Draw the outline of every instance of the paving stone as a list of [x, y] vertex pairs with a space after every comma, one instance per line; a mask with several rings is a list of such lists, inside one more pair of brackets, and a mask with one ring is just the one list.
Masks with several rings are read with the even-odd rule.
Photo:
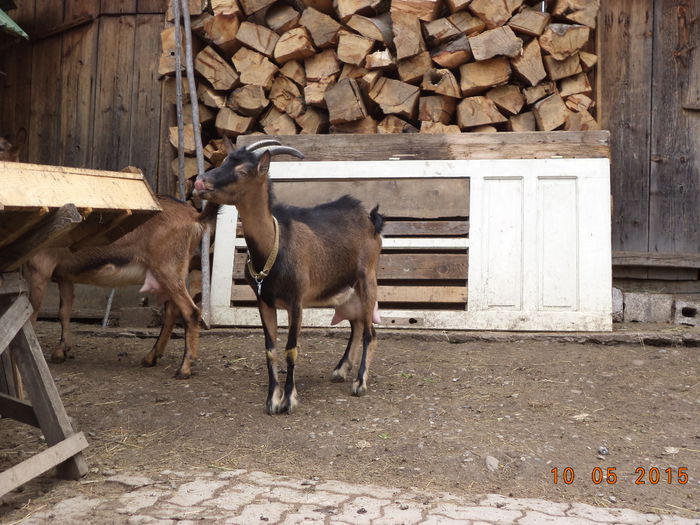
[[217, 497], [203, 502], [202, 505], [208, 507], [220, 508], [225, 510], [234, 511], [245, 505], [249, 504], [262, 495], [265, 489], [259, 486], [250, 484], [241, 484], [222, 490]]
[[448, 503], [439, 503], [431, 510], [431, 514], [435, 512], [453, 519], [472, 520], [484, 520], [496, 524], [511, 524], [523, 515], [521, 511], [507, 510], [489, 507], [477, 506], [461, 506]]
[[194, 520], [200, 518], [205, 511], [205, 509], [198, 507], [190, 507], [184, 508], [180, 506], [171, 504], [167, 502], [161, 502], [158, 506], [151, 510], [149, 510], [149, 514], [161, 519], [169, 519], [178, 521], [178, 525], [186, 520]]
[[78, 496], [61, 501], [53, 506], [50, 510], [32, 515], [29, 519], [22, 522], [24, 524], [32, 524], [36, 525], [50, 523], [57, 525], [72, 525], [88, 514], [102, 503], [104, 499], [97, 499], [87, 498], [83, 496]]
[[237, 469], [235, 470], [224, 471], [218, 475], [219, 479], [228, 480], [246, 473], [246, 470], [242, 469]]
[[111, 483], [118, 483], [129, 487], [133, 487], [137, 488], [146, 486], [151, 485], [155, 483], [152, 479], [144, 476], [126, 475], [120, 474], [122, 475], [116, 475], [106, 478], [104, 482]]
[[316, 485], [316, 489], [318, 490], [334, 492], [343, 494], [358, 495], [365, 495], [370, 494], [378, 498], [390, 499], [394, 497], [394, 495], [400, 492], [399, 490], [371, 485], [353, 485], [333, 480], [330, 480], [321, 482]]
[[295, 490], [288, 487], [274, 487], [269, 492], [265, 492], [265, 496], [270, 499], [279, 500], [285, 503], [309, 504], [315, 502], [320, 502], [320, 504], [328, 506], [338, 506], [347, 500], [348, 496], [340, 494], [335, 494], [327, 491], [311, 490]]
[[423, 516], [423, 506], [414, 502], [405, 504], [409, 507], [405, 509], [401, 508], [399, 503], [394, 502], [389, 505], [386, 505], [383, 509], [383, 516], [373, 521], [373, 525], [386, 525], [411, 524], [420, 522]]
[[314, 505], [302, 505], [294, 512], [290, 512], [283, 517], [283, 521], [284, 525], [321, 525], [325, 524], [325, 514], [322, 514], [315, 511], [317, 507]]
[[596, 525], [597, 522], [585, 518], [575, 517], [570, 517], [552, 516], [536, 511], [526, 511], [524, 516], [517, 521], [518, 525], [588, 525]]
[[659, 517], [654, 514], [645, 514], [636, 512], [626, 509], [618, 509], [614, 508], [608, 509], [596, 507], [587, 504], [577, 503], [573, 503], [567, 513], [567, 516], [581, 517], [595, 521], [622, 523], [628, 523], [632, 525], [651, 523], [655, 523], [659, 521]]
[[466, 523], [470, 523], [462, 519], [454, 519], [439, 515], [431, 515], [424, 520], [419, 522], [422, 525], [448, 525], [452, 524], [459, 525], [466, 525]]
[[544, 500], [531, 498], [511, 498], [495, 494], [490, 494], [479, 502], [479, 506], [490, 506], [500, 508], [507, 510], [533, 510], [555, 516], [564, 516], [570, 505], [563, 503], [552, 502]]
[[[287, 509], [284, 504], [276, 502], [268, 502], [263, 504], [253, 504], [246, 506], [238, 516], [229, 518], [223, 522], [227, 525], [232, 525], [236, 524], [245, 525], [249, 525], [255, 523], [267, 523], [272, 524], [281, 522], [281, 518]], [[261, 518], [267, 518], [265, 521]]]
[[651, 322], [666, 323], [671, 322], [672, 318], [674, 303], [674, 297], [669, 294], [654, 294], [630, 292], [624, 294], [624, 322], [638, 322], [647, 323]]
[[[373, 498], [366, 496], [358, 496], [340, 507], [338, 514], [333, 518], [341, 520], [349, 521], [358, 525], [366, 524], [370, 524], [383, 515], [382, 508], [391, 504], [391, 500], [384, 500]], [[363, 510], [362, 513], [357, 511]]]
[[623, 294], [621, 290], [617, 288], [612, 288], [612, 316], [613, 322], [622, 322], [624, 317], [624, 305]]
[[156, 503], [158, 499], [168, 494], [167, 492], [160, 490], [155, 490], [149, 487], [144, 487], [135, 491], [125, 494], [119, 498], [118, 503], [124, 506], [117, 509], [116, 513], [123, 514], [133, 514], [146, 507], [150, 507]]
[[174, 520], [168, 519], [160, 519], [145, 515], [137, 515], [135, 516], [130, 516], [127, 521], [126, 520], [127, 525], [172, 525], [174, 522]]
[[698, 326], [700, 319], [700, 303], [680, 299], [676, 299], [675, 304], [675, 310], [674, 323], [690, 326]]
[[658, 523], [658, 525], [700, 525], [700, 518], [694, 519], [684, 518], [676, 516], [664, 516]]
[[172, 503], [183, 506], [189, 506], [197, 504], [204, 500], [212, 498], [215, 492], [220, 488], [226, 485], [226, 481], [202, 480], [197, 480], [185, 483], [180, 486], [175, 496], [169, 500]]
[[282, 476], [275, 476], [261, 472], [254, 471], [245, 475], [244, 478], [257, 484], [267, 486], [265, 487], [280, 486], [296, 489], [303, 487], [301, 484], [302, 480], [299, 480]]

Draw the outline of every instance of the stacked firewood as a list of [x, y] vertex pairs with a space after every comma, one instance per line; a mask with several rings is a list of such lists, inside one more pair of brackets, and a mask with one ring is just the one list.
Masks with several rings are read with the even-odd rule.
[[[232, 137], [255, 132], [278, 135], [305, 133], [456, 133], [465, 132], [578, 130], [599, 129], [592, 115], [592, 76], [597, 60], [592, 38], [600, 0], [407, 0], [212, 0], [191, 0], [192, 26], [198, 41], [195, 47], [195, 68], [199, 76], [196, 96], [204, 106], [200, 119], [218, 132]], [[163, 53], [159, 73], [170, 77], [174, 72], [174, 28], [168, 28], [162, 34]], [[191, 153], [194, 141], [185, 140]]]

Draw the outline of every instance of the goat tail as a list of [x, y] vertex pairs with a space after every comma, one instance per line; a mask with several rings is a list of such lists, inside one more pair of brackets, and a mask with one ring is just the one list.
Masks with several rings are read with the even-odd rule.
[[207, 201], [202, 211], [198, 214], [197, 221], [201, 224], [206, 224], [215, 225], [220, 205], [209, 201]]
[[369, 212], [369, 217], [375, 229], [376, 234], [381, 234], [385, 221], [385, 217], [378, 212], [379, 204], [378, 204]]

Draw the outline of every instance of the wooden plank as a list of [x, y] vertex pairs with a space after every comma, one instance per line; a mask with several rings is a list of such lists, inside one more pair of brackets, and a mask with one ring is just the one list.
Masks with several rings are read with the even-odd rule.
[[406, 217], [429, 218], [469, 216], [469, 182], [465, 179], [445, 180], [423, 179], [415, 179], [408, 181], [394, 180], [372, 181], [333, 181], [306, 183], [292, 182], [274, 182], [274, 189], [279, 201], [298, 206], [311, 206], [336, 199], [348, 194], [362, 201], [368, 209], [379, 203], [381, 213], [394, 217]]
[[155, 212], [161, 210], [150, 189], [144, 182], [142, 174], [134, 173], [102, 171], [63, 167], [16, 163], [0, 162], [3, 184], [0, 188], [0, 206], [4, 206], [5, 210], [27, 207], [34, 209], [41, 206], [56, 208], [70, 202], [81, 208], [91, 208], [95, 211], [131, 209], [132, 211]]
[[[17, 391], [15, 383], [15, 376], [13, 368], [12, 360], [10, 356], [10, 352], [0, 352], [0, 392], [13, 396], [17, 396]], [[0, 298], [0, 302], [2, 302], [3, 298]]]
[[[425, 238], [415, 238], [399, 237], [397, 238], [383, 238], [382, 246], [384, 250], [409, 250], [432, 251], [459, 250], [467, 250], [469, 247], [469, 239], [463, 238], [437, 238], [433, 237]], [[237, 238], [234, 243], [236, 248], [246, 248], [245, 238]]]
[[85, 17], [97, 17], [100, 13], [100, 7], [99, 2], [82, 0], [64, 0], [64, 23], [69, 23], [73, 21], [81, 19]]
[[[607, 158], [609, 154], [609, 134], [605, 131], [595, 132], [534, 132], [487, 134], [472, 133], [441, 135], [410, 134], [392, 135], [341, 135], [307, 136], [303, 135], [278, 137], [285, 145], [294, 147], [303, 152], [309, 161], [362, 160], [414, 159], [427, 160], [459, 159], [560, 158]], [[237, 146], [251, 144], [260, 138], [253, 136], [240, 136], [237, 140]], [[293, 157], [279, 156], [272, 159], [276, 162], [296, 161]]]
[[21, 293], [25, 293], [29, 291], [27, 281], [23, 279], [20, 272], [11, 272], [7, 273], [0, 273], [0, 295], [13, 295]]
[[42, 220], [49, 211], [49, 208], [44, 206], [38, 209], [24, 212], [20, 211], [11, 214], [0, 211], [0, 247], [9, 244], [13, 242], [35, 226], [39, 222]]
[[[40, 347], [30, 323], [26, 323], [11, 345], [28, 397], [34, 408], [35, 414], [48, 445], [52, 446], [64, 440], [75, 433], [69, 420]], [[71, 460], [66, 461], [58, 467], [59, 476], [64, 478], [78, 479], [88, 472], [87, 464], [82, 454], [72, 456], [78, 451], [72, 448], [67, 457], [74, 456]]]
[[698, 113], [683, 109], [689, 86], [696, 86], [700, 81], [700, 61], [697, 50], [700, 45], [698, 22], [700, 18], [700, 3], [692, 0], [663, 0], [654, 3], [654, 34], [661, 37], [654, 39], [652, 93], [652, 121], [651, 146], [649, 251], [697, 253], [700, 243], [700, 207], [697, 202], [700, 189], [700, 120]]
[[136, 13], [137, 7], [137, 0], [100, 0], [100, 10], [102, 14], [131, 14]]
[[653, 0], [621, 0], [613, 2], [601, 2], [601, 9], [599, 29], [600, 48], [605, 51], [598, 68], [600, 94], [597, 98], [599, 120], [602, 127], [611, 131], [611, 182], [613, 198], [612, 227], [612, 250], [637, 251], [649, 251], [650, 148], [651, 77], [652, 71], [663, 66], [655, 63], [652, 68], [653, 16]]
[[169, 4], [168, 0], [137, 0], [137, 13], [156, 14], [162, 14], [166, 12]]
[[28, 139], [28, 158], [35, 162], [42, 164], [60, 164], [60, 144], [61, 132], [60, 128], [61, 88], [61, 37], [56, 37], [37, 42], [33, 47], [32, 68], [30, 132]]
[[97, 68], [94, 129], [106, 131], [95, 134], [91, 166], [100, 169], [120, 169], [129, 164], [131, 117], [133, 113], [128, 110], [132, 99], [135, 28], [135, 16], [122, 16], [118, 17], [101, 17], [99, 21], [99, 52]]
[[152, 188], [157, 188], [158, 157], [154, 153], [159, 149], [159, 134], [152, 132], [160, 127], [161, 93], [161, 84], [158, 78], [156, 69], [152, 66], [157, 62], [160, 52], [160, 33], [164, 28], [163, 17], [159, 15], [141, 15], [136, 17], [135, 40], [135, 47], [138, 51], [138, 58], [134, 60], [133, 66], [134, 70], [133, 77], [134, 88], [129, 111], [138, 117], [131, 119], [129, 165], [135, 166], [141, 169]]
[[4, 495], [27, 482], [79, 453], [89, 446], [83, 432], [72, 435], [64, 440], [1, 473], [0, 474], [0, 497]]
[[[381, 281], [398, 280], [467, 280], [468, 254], [434, 254], [430, 253], [422, 254], [385, 254], [380, 255], [378, 269], [378, 277]], [[243, 280], [246, 262], [246, 256], [237, 254], [234, 264], [233, 278], [237, 280]]]
[[61, 99], [60, 106], [60, 155], [59, 164], [65, 166], [88, 167], [91, 159], [94, 115], [94, 92], [97, 56], [98, 24], [92, 23], [69, 32], [62, 35]]
[[0, 352], [4, 351], [30, 317], [33, 310], [26, 295], [22, 294], [12, 301], [10, 305], [4, 311], [0, 311]]
[[388, 220], [384, 225], [382, 232], [383, 236], [423, 236], [427, 235], [446, 236], [461, 236], [468, 235], [469, 231], [469, 221], [406, 221]]
[[[177, 125], [176, 108], [175, 104], [166, 102], [167, 94], [169, 87], [168, 82], [162, 82], [161, 94], [161, 104], [160, 121], [157, 178], [157, 192], [163, 194], [171, 195], [179, 197], [177, 187], [177, 177], [172, 175], [171, 164], [177, 155], [177, 151], [171, 147], [169, 140], [169, 131], [170, 127]], [[174, 83], [172, 83], [173, 88], [174, 90]]]
[[64, 6], [62, 1], [54, 0], [52, 1], [35, 1], [35, 25], [34, 29], [35, 33], [40, 33], [48, 29], [62, 24], [64, 20]]
[[82, 221], [82, 217], [73, 204], [66, 204], [44, 220], [40, 225], [27, 235], [10, 245], [4, 247], [0, 256], [0, 270], [14, 270], [40, 249], [50, 245], [73, 228]]
[[[419, 286], [415, 285], [407, 286], [386, 286], [378, 285], [378, 300], [381, 308], [382, 303], [421, 303], [462, 304], [466, 303], [467, 297], [467, 290], [466, 286]], [[252, 289], [248, 284], [243, 285], [234, 285], [231, 300], [236, 303], [241, 302], [252, 302], [256, 301], [256, 296]]]
[[668, 253], [646, 252], [632, 252], [614, 251], [612, 255], [613, 266], [632, 266], [655, 267], [678, 268], [700, 268], [700, 254], [694, 253]]
[[4, 418], [10, 418], [15, 420], [35, 427], [39, 427], [33, 408], [30, 403], [5, 394], [0, 393], [0, 415]]

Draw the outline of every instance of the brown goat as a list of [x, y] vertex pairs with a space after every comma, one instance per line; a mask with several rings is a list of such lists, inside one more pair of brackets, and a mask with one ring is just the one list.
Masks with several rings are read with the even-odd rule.
[[[269, 414], [292, 412], [298, 403], [294, 376], [303, 308], [313, 306], [336, 306], [336, 318], [348, 318], [351, 323], [351, 336], [343, 356], [333, 372], [333, 381], [343, 381], [358, 359], [359, 344], [362, 339], [362, 354], [352, 393], [359, 396], [366, 393], [369, 366], [376, 343], [376, 333], [372, 324], [375, 319], [377, 292], [376, 270], [381, 247], [381, 231], [384, 220], [375, 207], [369, 214], [359, 201], [348, 196], [310, 208], [301, 208], [274, 203], [268, 174], [271, 155], [284, 153], [304, 158], [297, 150], [279, 145], [278, 141], [266, 140], [229, 153], [222, 165], [201, 175], [195, 183], [195, 190], [203, 199], [220, 204], [236, 205], [242, 223], [249, 252], [249, 263], [246, 268], [246, 276], [258, 299], [258, 306], [264, 331], [269, 383], [266, 407]], [[286, 309], [289, 317], [289, 332], [285, 352], [287, 372], [284, 390], [279, 385], [275, 355], [277, 332], [276, 308]]]
[[198, 250], [205, 224], [215, 219], [217, 206], [209, 205], [199, 214], [192, 206], [169, 197], [159, 195], [158, 199], [163, 211], [111, 244], [99, 247], [83, 248], [73, 252], [66, 248], [41, 250], [25, 264], [25, 271], [30, 283], [30, 301], [34, 309], [35, 321], [49, 280], [58, 282], [60, 298], [59, 319], [61, 323], [61, 340], [50, 356], [54, 362], [63, 362], [73, 343], [69, 323], [74, 294], [74, 282], [109, 287], [143, 284], [141, 291], [154, 293], [160, 300], [165, 302], [163, 323], [159, 337], [151, 350], [142, 360], [143, 366], [153, 366], [164, 353], [179, 313], [185, 323], [185, 349], [182, 362], [176, 373], [177, 378], [188, 378], [191, 374], [191, 365], [198, 355], [200, 313], [189, 294], [186, 284], [190, 261]]
[[20, 150], [19, 146], [15, 145], [11, 142], [9, 137], [0, 136], [0, 161], [15, 162], [19, 162], [19, 156]]

